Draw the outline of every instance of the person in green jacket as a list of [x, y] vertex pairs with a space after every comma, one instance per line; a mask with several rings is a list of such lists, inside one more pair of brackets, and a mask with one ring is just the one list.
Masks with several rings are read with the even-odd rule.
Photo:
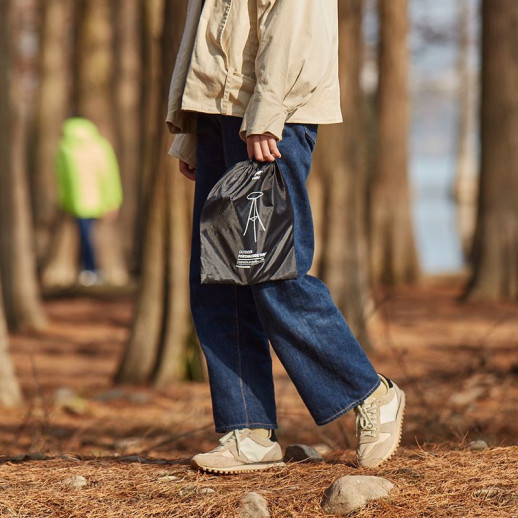
[[97, 266], [91, 237], [93, 225], [96, 219], [116, 216], [122, 203], [122, 190], [117, 159], [110, 143], [99, 132], [94, 123], [82, 117], [73, 117], [67, 119], [64, 123], [57, 155], [57, 171], [60, 208], [77, 219], [80, 239], [80, 256], [81, 260], [79, 280], [82, 284], [91, 285], [98, 282], [101, 278]]

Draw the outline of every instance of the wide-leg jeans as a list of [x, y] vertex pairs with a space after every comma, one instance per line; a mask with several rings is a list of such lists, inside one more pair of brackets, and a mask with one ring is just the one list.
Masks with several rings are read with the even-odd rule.
[[283, 157], [277, 160], [293, 203], [295, 252], [298, 274], [297, 279], [242, 286], [200, 283], [200, 217], [203, 204], [213, 186], [231, 166], [248, 158], [245, 144], [239, 136], [241, 118], [219, 115], [199, 114], [197, 137], [197, 158], [190, 275], [191, 309], [197, 333], [207, 360], [215, 426], [218, 433], [243, 428], [277, 428], [276, 411], [269, 341], [317, 424], [323, 426], [364, 401], [379, 385], [378, 375], [331, 298], [329, 291], [323, 282], [307, 274], [312, 262], [314, 250], [313, 225], [306, 185], [317, 135], [317, 125], [285, 124], [282, 140], [277, 144]]

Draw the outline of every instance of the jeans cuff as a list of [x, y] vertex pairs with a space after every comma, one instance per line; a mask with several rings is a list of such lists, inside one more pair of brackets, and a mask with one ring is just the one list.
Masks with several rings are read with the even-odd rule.
[[220, 426], [216, 426], [215, 430], [217, 434], [218, 433], [224, 433], [235, 430], [239, 429], [248, 428], [259, 428], [272, 430], [278, 428], [277, 423], [259, 423], [253, 422], [251, 423], [242, 423]]
[[364, 401], [379, 387], [381, 381], [379, 378], [378, 381], [364, 396], [351, 403], [346, 407], [329, 417], [321, 420], [314, 420], [318, 426], [322, 426], [331, 422], [339, 417], [343, 415], [360, 404]]

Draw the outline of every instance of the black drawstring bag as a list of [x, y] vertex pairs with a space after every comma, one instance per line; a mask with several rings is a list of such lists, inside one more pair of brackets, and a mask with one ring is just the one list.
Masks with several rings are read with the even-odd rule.
[[252, 161], [244, 161], [233, 166], [212, 189], [202, 209], [200, 234], [201, 240], [201, 283], [227, 283], [245, 285], [276, 280], [297, 278], [293, 233], [293, 211], [289, 195], [280, 170], [276, 162], [268, 163], [260, 163]]

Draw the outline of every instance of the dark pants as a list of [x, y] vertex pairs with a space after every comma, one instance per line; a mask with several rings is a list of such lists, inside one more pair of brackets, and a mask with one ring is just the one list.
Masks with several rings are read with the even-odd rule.
[[80, 242], [80, 268], [83, 270], [95, 272], [96, 268], [95, 253], [92, 241], [92, 230], [95, 219], [91, 218], [78, 218], [77, 222], [79, 230]]
[[190, 277], [192, 313], [199, 338], [207, 359], [216, 431], [221, 432], [247, 427], [276, 428], [277, 424], [269, 340], [317, 424], [326, 424], [353, 408], [369, 396], [380, 385], [377, 374], [334, 303], [326, 286], [319, 280], [307, 274], [312, 262], [314, 249], [312, 218], [306, 186], [316, 139], [316, 125], [287, 124], [278, 146], [282, 156], [278, 163], [284, 177], [294, 209], [294, 235], [298, 278], [246, 286], [200, 284], [200, 244], [199, 231], [201, 210], [207, 195], [226, 170], [238, 162], [248, 159], [246, 145], [239, 137], [241, 118], [200, 114], [198, 120], [196, 180]]

